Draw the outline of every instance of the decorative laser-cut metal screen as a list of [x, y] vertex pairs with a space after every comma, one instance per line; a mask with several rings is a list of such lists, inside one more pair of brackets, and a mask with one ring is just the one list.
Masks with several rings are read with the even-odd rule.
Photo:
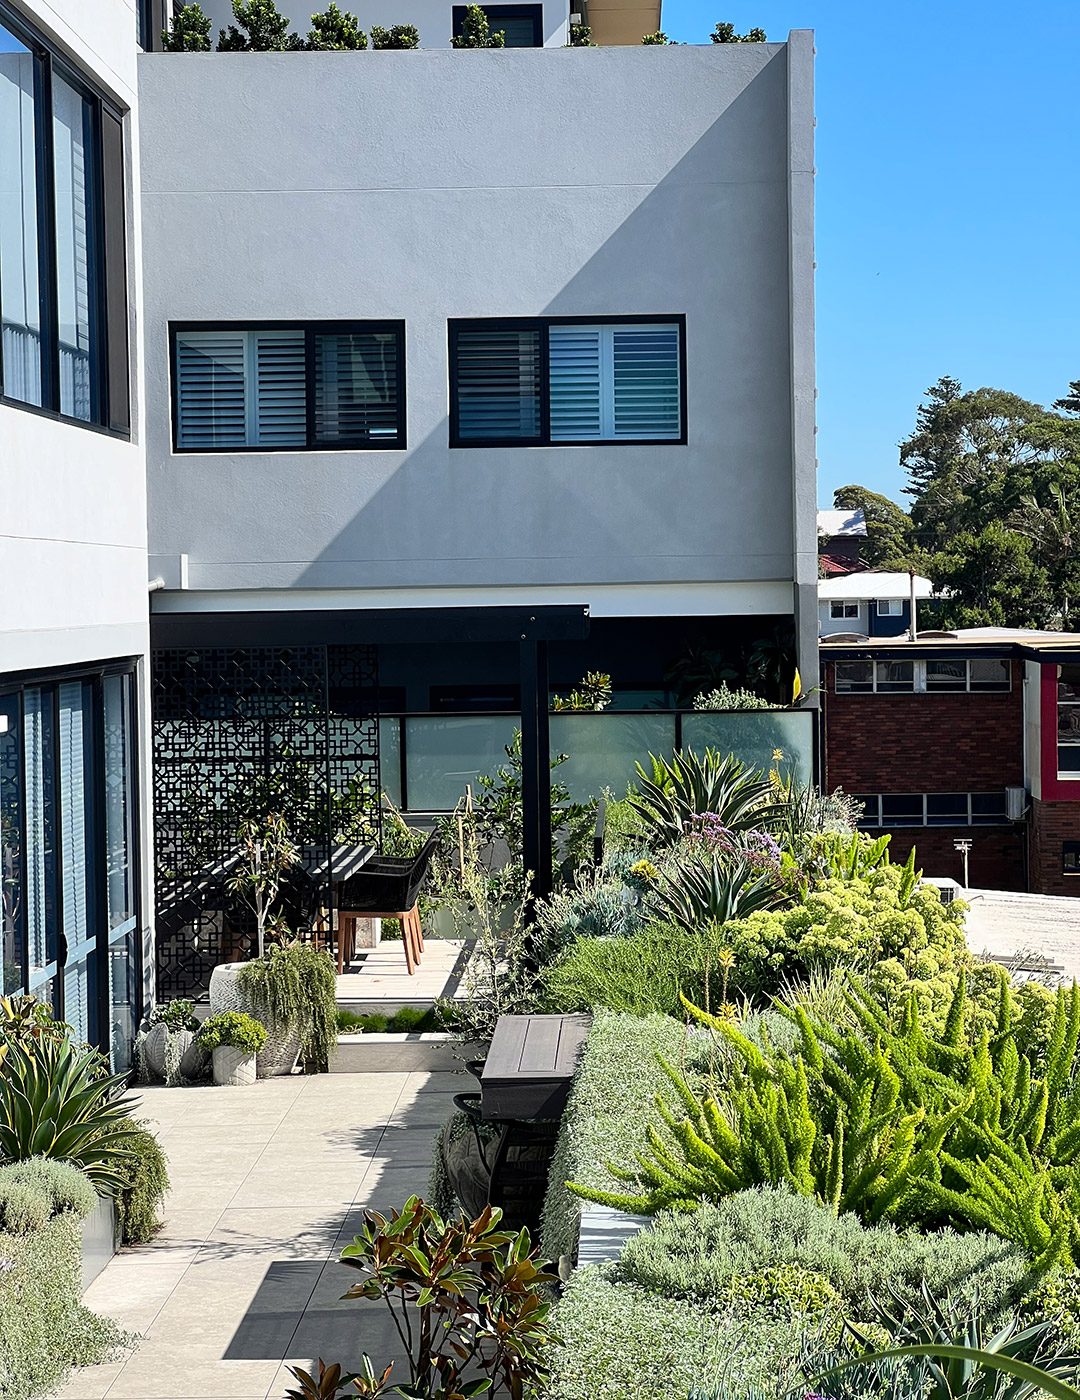
[[255, 940], [255, 918], [242, 900], [228, 892], [228, 878], [238, 853], [238, 830], [245, 817], [282, 812], [303, 855], [283, 891], [284, 914], [295, 932], [307, 931], [333, 907], [329, 870], [333, 851], [342, 845], [379, 839], [381, 833], [377, 701], [377, 652], [375, 646], [316, 646], [166, 649], [153, 653], [154, 795], [158, 998], [204, 996], [214, 965], [250, 956]]

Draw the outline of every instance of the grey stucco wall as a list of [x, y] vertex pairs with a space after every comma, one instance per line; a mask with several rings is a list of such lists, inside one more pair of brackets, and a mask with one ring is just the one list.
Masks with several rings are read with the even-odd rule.
[[[798, 45], [281, 55], [140, 56], [151, 554], [187, 556], [192, 589], [777, 580], [808, 585], [796, 558], [814, 538], [812, 293], [806, 279], [812, 275], [812, 206], [792, 188], [793, 136], [804, 167], [811, 151], [810, 36]], [[403, 317], [407, 324], [408, 450], [400, 452], [171, 455], [167, 329], [169, 320]], [[465, 316], [683, 313], [687, 315], [688, 445], [449, 450], [446, 319]], [[799, 206], [799, 247], [793, 250], [792, 201]], [[804, 96], [788, 111], [793, 78]], [[797, 533], [796, 509], [809, 515]]]

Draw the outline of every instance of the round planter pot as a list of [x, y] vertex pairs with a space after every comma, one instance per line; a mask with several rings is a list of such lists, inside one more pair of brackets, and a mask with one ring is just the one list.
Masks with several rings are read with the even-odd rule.
[[249, 964], [245, 963], [218, 964], [212, 971], [210, 985], [210, 1006], [212, 1015], [222, 1011], [239, 1011], [252, 1015], [266, 1025], [268, 1036], [265, 1046], [257, 1057], [257, 1071], [259, 1079], [291, 1073], [297, 1062], [301, 1047], [301, 1038], [295, 1026], [270, 1024], [257, 1012], [238, 980], [240, 971]]
[[214, 1084], [225, 1086], [243, 1086], [253, 1084], [256, 1080], [256, 1057], [254, 1053], [229, 1046], [219, 1046], [212, 1051]]
[[179, 1057], [179, 1072], [184, 1079], [195, 1079], [202, 1073], [205, 1063], [205, 1054], [196, 1043], [194, 1033], [188, 1030], [171, 1033], [166, 1025], [159, 1023], [150, 1028], [143, 1042], [143, 1054], [146, 1067], [155, 1079], [165, 1081], [167, 1074], [166, 1056], [171, 1044], [173, 1058]]

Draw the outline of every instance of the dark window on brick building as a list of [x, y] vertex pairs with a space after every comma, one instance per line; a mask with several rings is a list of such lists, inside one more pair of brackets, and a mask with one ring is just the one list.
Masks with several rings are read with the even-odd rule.
[[1080, 841], [1067, 841], [1062, 843], [1062, 874], [1067, 875], [1080, 875]]

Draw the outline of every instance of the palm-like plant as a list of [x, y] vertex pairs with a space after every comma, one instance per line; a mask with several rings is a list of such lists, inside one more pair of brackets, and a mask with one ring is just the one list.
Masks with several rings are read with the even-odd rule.
[[713, 812], [731, 833], [773, 829], [783, 814], [767, 776], [729, 755], [707, 748], [701, 758], [692, 751], [678, 751], [670, 763], [650, 753], [651, 775], [639, 763], [637, 791], [628, 801], [653, 841], [662, 847], [673, 846], [682, 838], [696, 816]]
[[69, 1042], [41, 1038], [32, 1044], [9, 1042], [3, 1060], [3, 1072], [0, 1076], [0, 1161], [20, 1161], [39, 1156], [70, 1161], [83, 1170], [98, 1189], [109, 1195], [127, 1183], [130, 1164], [137, 1148], [138, 1131], [130, 1117], [131, 1099], [118, 1096], [126, 1077], [104, 1073], [102, 1057], [95, 1051], [79, 1050]]

